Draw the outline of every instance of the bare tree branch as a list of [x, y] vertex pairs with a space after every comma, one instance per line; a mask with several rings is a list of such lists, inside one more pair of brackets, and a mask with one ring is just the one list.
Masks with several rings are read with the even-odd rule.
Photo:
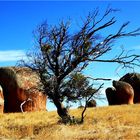
[[[112, 32], [109, 29], [111, 27], [117, 23], [116, 17], [111, 15], [113, 13], [117, 11], [111, 8], [107, 8], [103, 15], [101, 17], [98, 7], [94, 12], [89, 14], [85, 19], [78, 32], [74, 33], [71, 32], [69, 22], [61, 22], [56, 26], [49, 26], [46, 22], [42, 23], [38, 26], [34, 32], [34, 37], [36, 42], [35, 46], [38, 48], [37, 52], [28, 55], [29, 61], [24, 63], [23, 61], [23, 65], [37, 71], [43, 84], [43, 89], [53, 101], [57, 108], [58, 113], [60, 117], [64, 116], [70, 119], [68, 112], [64, 106], [63, 107], [62, 102], [66, 96], [63, 96], [65, 83], [70, 76], [71, 72], [80, 72], [88, 66], [90, 62], [94, 63], [95, 62], [116, 63], [120, 64], [124, 68], [130, 68], [134, 66], [140, 66], [140, 54], [133, 54], [127, 53], [123, 50], [117, 55], [114, 58], [108, 57], [108, 59], [103, 59], [102, 55], [103, 56], [112, 50], [115, 42], [119, 39], [125, 37], [131, 37], [140, 35], [140, 28], [137, 28], [131, 31], [126, 30], [130, 23], [130, 22], [123, 23], [116, 31]], [[101, 34], [104, 29], [108, 29], [108, 31], [108, 35], [104, 36]], [[100, 78], [93, 78], [93, 80], [110, 80], [112, 79]]]
[[95, 93], [96, 93], [102, 88], [103, 84], [101, 84], [97, 90], [87, 98], [84, 108], [81, 115], [81, 123], [83, 123], [84, 119], [84, 114], [87, 108], [87, 104], [93, 96]]
[[88, 76], [86, 76], [88, 78], [96, 81], [100, 80], [107, 81], [109, 81], [113, 79], [107, 78], [95, 78]]

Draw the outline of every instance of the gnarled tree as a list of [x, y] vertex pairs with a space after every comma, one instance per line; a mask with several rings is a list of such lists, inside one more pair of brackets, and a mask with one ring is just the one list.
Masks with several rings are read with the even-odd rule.
[[[107, 62], [118, 63], [125, 67], [130, 67], [135, 65], [139, 66], [140, 59], [140, 55], [133, 54], [128, 54], [126, 55], [124, 51], [120, 52], [121, 53], [114, 57], [116, 58], [102, 59], [104, 54], [106, 54], [113, 49], [112, 47], [117, 40], [123, 37], [137, 36], [140, 35], [140, 28], [135, 29], [131, 31], [127, 31], [125, 30], [129, 23], [127, 22], [122, 24], [119, 29], [116, 29], [116, 32], [112, 33], [108, 28], [111, 27], [116, 23], [116, 17], [111, 14], [116, 11], [112, 8], [108, 8], [101, 17], [99, 14], [99, 10], [97, 9], [92, 13], [91, 13], [82, 21], [82, 25], [76, 33], [71, 33], [70, 26], [69, 22], [62, 22], [55, 26], [50, 26], [45, 22], [41, 23], [34, 32], [34, 37], [36, 42], [35, 46], [37, 46], [37, 50], [33, 52], [28, 54], [29, 61], [24, 62], [23, 65], [28, 67], [37, 72], [43, 84], [42, 88], [51, 100], [52, 99], [57, 109], [59, 116], [63, 118], [70, 118], [67, 109], [63, 106], [62, 101], [63, 101], [62, 96], [64, 92], [65, 82], [69, 76], [73, 72], [81, 71], [90, 64], [88, 62]], [[105, 37], [101, 37], [101, 33], [104, 29], [108, 29], [108, 33]]]

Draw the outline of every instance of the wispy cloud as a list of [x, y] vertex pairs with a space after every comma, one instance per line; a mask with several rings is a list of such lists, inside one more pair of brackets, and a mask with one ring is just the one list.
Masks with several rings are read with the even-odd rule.
[[17, 61], [25, 58], [26, 56], [25, 51], [23, 50], [8, 50], [6, 51], [0, 51], [0, 62], [6, 62]]

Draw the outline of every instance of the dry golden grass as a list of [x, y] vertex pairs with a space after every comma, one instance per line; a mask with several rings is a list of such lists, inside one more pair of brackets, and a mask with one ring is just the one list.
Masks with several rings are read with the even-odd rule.
[[[140, 105], [123, 105], [123, 106], [101, 107], [87, 109], [86, 114], [86, 116], [84, 124], [78, 125], [66, 125], [58, 124], [59, 117], [58, 117], [56, 112], [44, 112], [26, 113], [4, 114], [0, 114], [0, 140], [16, 140], [20, 139], [25, 140], [61, 140], [140, 140]], [[71, 110], [70, 113], [71, 114], [77, 117], [80, 117], [82, 109], [78, 109], [76, 110]]]

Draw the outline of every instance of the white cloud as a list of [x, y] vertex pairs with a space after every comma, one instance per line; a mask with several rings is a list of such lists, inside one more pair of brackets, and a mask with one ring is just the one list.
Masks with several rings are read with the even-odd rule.
[[0, 62], [4, 62], [17, 61], [25, 58], [26, 55], [24, 50], [9, 50], [5, 51], [0, 51]]

